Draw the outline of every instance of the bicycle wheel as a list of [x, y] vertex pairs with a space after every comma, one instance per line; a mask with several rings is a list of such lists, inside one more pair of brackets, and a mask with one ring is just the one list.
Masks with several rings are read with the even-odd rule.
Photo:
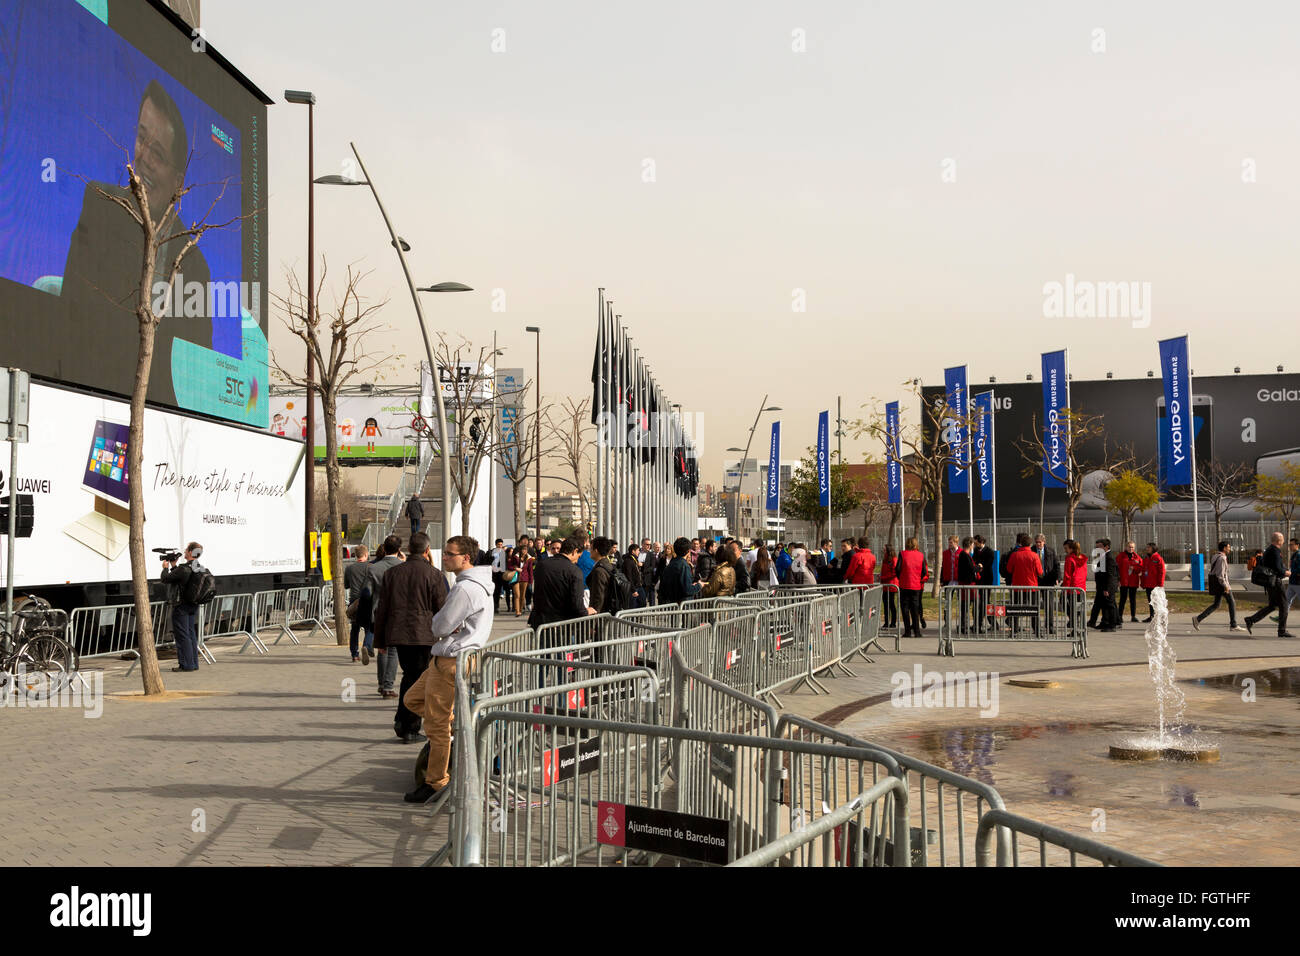
[[53, 635], [37, 635], [23, 644], [17, 655], [17, 690], [34, 701], [47, 699], [62, 688], [75, 670], [75, 655], [72, 647], [65, 641]]

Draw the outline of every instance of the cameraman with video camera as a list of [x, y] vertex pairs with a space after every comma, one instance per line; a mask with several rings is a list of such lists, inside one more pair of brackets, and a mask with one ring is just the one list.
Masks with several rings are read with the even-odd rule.
[[161, 557], [163, 568], [161, 580], [168, 588], [168, 603], [172, 605], [172, 627], [177, 650], [178, 666], [172, 668], [173, 672], [198, 671], [198, 637], [196, 619], [199, 605], [208, 601], [215, 592], [215, 582], [210, 571], [197, 561], [204, 551], [198, 542], [190, 542], [183, 555], [186, 563], [178, 563], [182, 555], [175, 552], [165, 553]]

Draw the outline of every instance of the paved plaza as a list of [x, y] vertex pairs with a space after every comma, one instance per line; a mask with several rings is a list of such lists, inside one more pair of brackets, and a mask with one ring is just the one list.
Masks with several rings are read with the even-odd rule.
[[[81, 710], [5, 708], [2, 749], [8, 784], [0, 798], [0, 825], [6, 833], [0, 863], [83, 865], [412, 865], [422, 863], [443, 841], [445, 830], [426, 810], [404, 804], [419, 746], [399, 743], [391, 731], [394, 702], [377, 697], [373, 667], [352, 665], [347, 653], [319, 635], [297, 647], [282, 641], [265, 656], [238, 653], [234, 640], [213, 647], [218, 663], [192, 675], [164, 672], [169, 691], [206, 693], [158, 702], [128, 699], [141, 685], [126, 661], [87, 661], [87, 673], [101, 666], [106, 700], [99, 719], [86, 719]], [[1280, 837], [1300, 825], [1300, 771], [1288, 750], [1300, 729], [1295, 698], [1267, 696], [1246, 704], [1237, 689], [1185, 684], [1188, 721], [1222, 739], [1221, 763], [1120, 765], [1105, 758], [1106, 738], [1150, 725], [1155, 716], [1141, 631], [1134, 626], [1120, 634], [1089, 637], [1090, 659], [1072, 661], [1066, 644], [1016, 645], [1004, 643], [958, 645], [956, 658], [936, 657], [937, 637], [904, 641], [902, 654], [889, 652], [851, 666], [856, 675], [824, 679], [829, 694], [783, 693], [784, 707], [994, 784], [1012, 810], [1168, 863], [1252, 864], [1300, 862], [1300, 856]], [[1173, 627], [1180, 677], [1193, 678], [1300, 666], [1300, 646], [1271, 636], [1195, 634], [1183, 623]], [[976, 710], [901, 710], [890, 705], [891, 678], [920, 664], [925, 671], [999, 672], [999, 715], [982, 719]], [[1004, 684], [1014, 674], [1052, 677], [1061, 684], [1056, 690], [1028, 690]], [[516, 630], [518, 618], [498, 617], [495, 635]], [[1105, 812], [1105, 832], [1092, 831], [1098, 808]]]

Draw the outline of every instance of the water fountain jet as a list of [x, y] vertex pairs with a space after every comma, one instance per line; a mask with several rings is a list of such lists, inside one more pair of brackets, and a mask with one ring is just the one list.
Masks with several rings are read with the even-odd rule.
[[1155, 690], [1157, 724], [1156, 733], [1122, 738], [1109, 746], [1109, 756], [1114, 759], [1138, 761], [1161, 759], [1200, 762], [1216, 762], [1220, 758], [1217, 743], [1191, 734], [1183, 721], [1185, 698], [1176, 680], [1176, 656], [1168, 635], [1168, 599], [1163, 587], [1151, 591], [1152, 619], [1145, 633], [1149, 671]]

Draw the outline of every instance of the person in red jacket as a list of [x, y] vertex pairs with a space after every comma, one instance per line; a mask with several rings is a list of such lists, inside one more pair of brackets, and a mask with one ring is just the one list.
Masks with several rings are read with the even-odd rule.
[[1064, 541], [1065, 557], [1063, 563], [1062, 596], [1067, 612], [1069, 636], [1074, 637], [1074, 616], [1073, 609], [1086, 599], [1087, 585], [1087, 577], [1089, 566], [1088, 558], [1084, 555], [1078, 542], [1072, 539]]
[[921, 619], [921, 599], [924, 583], [929, 580], [930, 575], [924, 556], [919, 550], [916, 537], [907, 538], [905, 549], [898, 557], [896, 567], [904, 627], [903, 637], [920, 637], [922, 628]]
[[1077, 541], [1070, 539], [1064, 543], [1066, 556], [1063, 568], [1064, 575], [1062, 583], [1063, 588], [1076, 588], [1081, 589], [1086, 593], [1087, 586], [1088, 558], [1083, 554]]
[[1143, 559], [1140, 583], [1145, 592], [1148, 603], [1148, 615], [1144, 622], [1150, 622], [1153, 617], [1153, 610], [1151, 606], [1151, 593], [1157, 587], [1165, 587], [1166, 566], [1155, 542], [1149, 542], [1146, 546], [1146, 555]]
[[948, 548], [941, 554], [941, 576], [940, 581], [942, 587], [957, 583], [958, 573], [958, 561], [961, 551], [958, 544], [959, 540], [958, 535], [951, 535], [948, 539]]
[[876, 556], [870, 551], [868, 539], [864, 536], [857, 539], [857, 547], [852, 554], [845, 572], [845, 582], [861, 586], [869, 586], [874, 584], [874, 575], [876, 563]]
[[1120, 595], [1117, 621], [1122, 621], [1126, 600], [1130, 608], [1131, 622], [1138, 622], [1136, 615], [1136, 594], [1141, 582], [1143, 563], [1142, 557], [1137, 553], [1135, 542], [1129, 541], [1126, 546], [1126, 550], [1117, 557], [1117, 566], [1119, 579]]
[[884, 590], [883, 597], [883, 616], [882, 627], [892, 629], [898, 626], [898, 592], [896, 566], [896, 553], [892, 545], [887, 545], [882, 558], [880, 580]]
[[[1033, 626], [1035, 637], [1039, 635], [1039, 621], [1042, 610], [1038, 593], [1039, 581], [1044, 575], [1043, 567], [1038, 555], [1032, 548], [1032, 539], [1028, 533], [1021, 532], [1017, 537], [1017, 547], [1008, 558], [1007, 563], [1009, 582], [1013, 589], [1012, 600], [1023, 616], [1033, 613]], [[1013, 635], [1016, 629], [1017, 619], [1013, 618], [1011, 623]]]

